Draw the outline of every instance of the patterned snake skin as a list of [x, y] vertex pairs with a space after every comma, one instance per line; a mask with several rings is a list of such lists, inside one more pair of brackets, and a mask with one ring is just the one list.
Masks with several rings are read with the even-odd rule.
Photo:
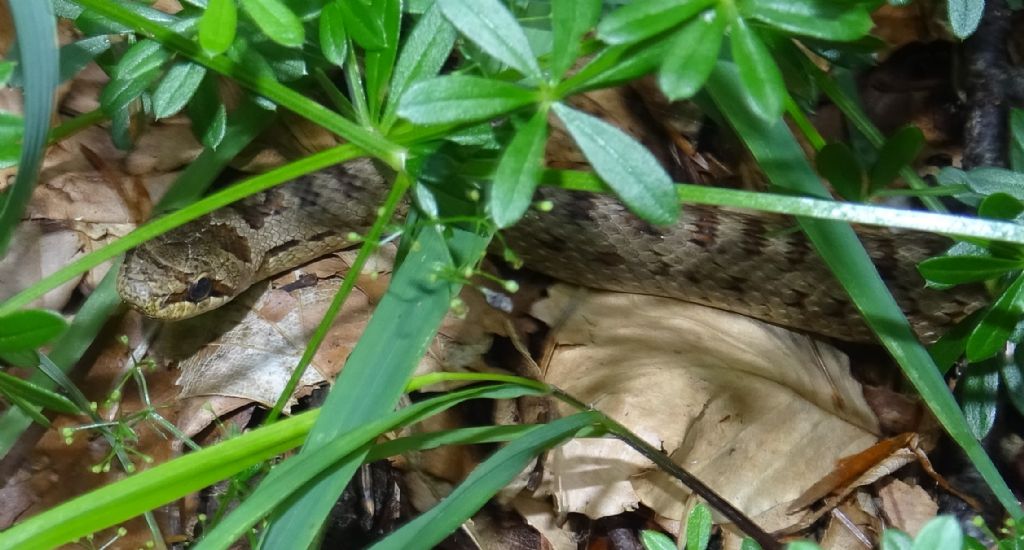
[[[506, 233], [506, 240], [530, 268], [562, 280], [601, 289], [667, 296], [732, 311], [777, 324], [848, 341], [871, 341], [872, 336], [838, 284], [790, 217], [703, 206], [686, 206], [681, 222], [671, 227], [654, 227], [629, 214], [617, 200], [605, 195], [544, 189], [541, 194], [556, 205], [550, 213], [531, 211], [522, 222]], [[312, 174], [229, 206], [144, 244], [129, 254], [119, 274], [118, 287], [123, 300], [149, 316], [170, 320], [187, 318], [220, 306], [260, 280], [350, 244], [345, 235], [368, 229], [388, 189], [385, 180], [369, 160], [359, 160]], [[976, 286], [941, 292], [926, 288], [915, 267], [918, 262], [947, 248], [951, 241], [941, 236], [869, 228], [858, 232], [884, 278], [923, 341], [933, 341], [943, 329], [985, 304], [985, 292]]]

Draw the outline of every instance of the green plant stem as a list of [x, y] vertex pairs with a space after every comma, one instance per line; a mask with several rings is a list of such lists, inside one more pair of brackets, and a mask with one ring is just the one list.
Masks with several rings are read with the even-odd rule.
[[248, 196], [310, 172], [350, 160], [359, 156], [362, 152], [353, 145], [345, 144], [313, 155], [233, 185], [166, 216], [152, 221], [138, 228], [124, 237], [65, 266], [0, 304], [0, 315], [5, 315], [21, 308], [73, 277], [121, 254], [143, 242], [180, 226], [196, 218]]
[[791, 119], [815, 150], [820, 150], [827, 144], [824, 138], [802, 110], [793, 99], [791, 95], [787, 93], [785, 97], [785, 110]]
[[48, 135], [48, 144], [51, 145], [91, 126], [107, 119], [107, 115], [100, 109], [95, 109], [72, 118], [51, 129]]
[[357, 255], [348, 270], [342, 283], [308, 343], [300, 360], [274, 406], [264, 421], [265, 425], [276, 421], [294, 392], [317, 350], [327, 335], [335, 319], [354, 287], [368, 259], [377, 249], [387, 223], [394, 217], [396, 211], [409, 187], [409, 179], [406, 173], [398, 173], [379, 214], [365, 237]]
[[[67, 392], [69, 397], [78, 407], [83, 415], [87, 415], [95, 424], [95, 428], [107, 442], [124, 472], [132, 473], [137, 469], [126, 451], [126, 447], [120, 437], [109, 427], [104, 425], [106, 421], [91, 407], [87, 398], [67, 376], [63, 370], [53, 362], [44, 353], [39, 353], [40, 363], [40, 369], [56, 384]], [[159, 550], [165, 549], [166, 545], [158, 523], [151, 510], [146, 510], [143, 515], [155, 546]]]
[[199, 45], [166, 27], [121, 7], [118, 3], [107, 0], [73, 0], [78, 4], [152, 38], [168, 48], [212, 70], [229, 77], [256, 93], [337, 134], [369, 154], [376, 157], [397, 171], [405, 164], [406, 151], [402, 147], [389, 141], [378, 134], [346, 119], [337, 113], [305, 97], [301, 94], [256, 71], [251, 71], [222, 55], [211, 57], [204, 53]]
[[[1024, 244], [1024, 226], [1013, 223], [979, 219], [971, 217], [835, 201], [809, 197], [799, 197], [769, 193], [763, 193], [690, 184], [676, 184], [677, 197], [683, 202], [749, 209], [826, 220], [830, 220], [931, 232], [967, 238], [985, 239], [1020, 244]], [[598, 192], [606, 192], [604, 184], [593, 173], [567, 170], [546, 170], [542, 175], [542, 183], [570, 190]], [[480, 167], [473, 167], [474, 172], [487, 169]]]
[[[719, 495], [695, 476], [677, 464], [663, 452], [648, 443], [615, 420], [601, 413], [601, 424], [611, 435], [622, 441], [653, 462], [663, 471], [679, 480], [683, 485], [702, 498], [711, 506], [733, 523], [743, 532], [755, 540], [765, 550], [781, 550], [782, 546], [776, 539], [762, 529], [741, 511]], [[554, 387], [553, 396], [582, 411], [588, 411], [593, 409], [574, 397]]]

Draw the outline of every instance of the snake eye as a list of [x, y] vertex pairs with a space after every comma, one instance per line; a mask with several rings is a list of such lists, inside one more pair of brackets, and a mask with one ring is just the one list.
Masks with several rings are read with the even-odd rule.
[[212, 289], [212, 283], [208, 277], [201, 277], [193, 283], [189, 285], [186, 296], [188, 300], [193, 303], [197, 303], [205, 299], [210, 296]]

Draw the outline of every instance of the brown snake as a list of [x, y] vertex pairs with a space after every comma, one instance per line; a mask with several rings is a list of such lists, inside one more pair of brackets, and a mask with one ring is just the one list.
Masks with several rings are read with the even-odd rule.
[[[544, 188], [540, 193], [555, 204], [550, 213], [531, 211], [517, 226], [505, 232], [507, 242], [532, 269], [562, 280], [601, 289], [667, 296], [736, 312], [780, 325], [850, 341], [870, 341], [873, 337], [836, 280], [789, 217], [706, 206], [686, 206], [682, 220], [672, 227], [654, 227], [631, 215], [614, 197]], [[118, 289], [124, 300], [149, 316], [170, 320], [187, 318], [220, 306], [258, 281], [350, 244], [345, 235], [368, 230], [387, 191], [387, 183], [369, 160], [357, 160], [310, 175], [235, 203], [141, 245], [127, 256], [119, 274]], [[974, 286], [942, 292], [926, 288], [915, 267], [918, 262], [945, 249], [951, 242], [942, 236], [867, 228], [857, 230], [884, 279], [923, 340], [932, 342], [944, 328], [985, 304], [985, 291]]]

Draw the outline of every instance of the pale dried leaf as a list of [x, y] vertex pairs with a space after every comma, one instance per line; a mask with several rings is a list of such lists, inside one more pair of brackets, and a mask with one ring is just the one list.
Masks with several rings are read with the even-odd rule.
[[938, 505], [925, 490], [918, 486], [911, 486], [898, 479], [892, 479], [879, 490], [879, 494], [882, 504], [882, 511], [892, 526], [905, 532], [914, 537], [926, 523], [937, 515]]
[[[846, 357], [837, 350], [796, 333], [722, 311], [657, 297], [595, 292], [587, 295], [557, 336], [558, 344], [545, 379], [619, 420], [654, 446], [663, 448], [677, 461], [746, 513], [758, 518], [769, 531], [792, 522], [781, 509], [829, 471], [839, 458], [864, 448], [876, 441], [877, 425], [863, 398], [859, 384], [849, 376]], [[636, 508], [641, 502], [666, 518], [678, 520], [687, 492], [622, 444], [611, 440], [574, 440], [550, 453], [551, 489], [561, 512], [578, 512], [597, 518]], [[537, 305], [534, 314], [546, 321], [557, 318], [569, 305], [573, 292], [560, 284], [552, 289], [551, 298]]]
[[[16, 226], [8, 252], [0, 261], [0, 300], [4, 300], [23, 290], [35, 282], [63, 267], [78, 255], [82, 248], [81, 236], [76, 232], [56, 225], [39, 221], [27, 221]], [[80, 279], [74, 279], [49, 292], [41, 298], [32, 302], [29, 306], [58, 310], [66, 304]]]

